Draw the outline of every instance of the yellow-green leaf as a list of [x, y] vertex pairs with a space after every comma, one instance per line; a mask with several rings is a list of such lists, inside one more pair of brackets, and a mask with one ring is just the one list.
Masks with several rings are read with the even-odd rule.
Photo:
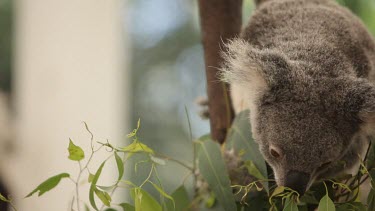
[[114, 155], [115, 153], [115, 158], [118, 170], [119, 175], [118, 176], [118, 180], [121, 180], [122, 176], [123, 178], [124, 172], [124, 164], [122, 160], [119, 155], [115, 152]]
[[157, 191], [163, 196], [166, 198], [167, 198], [173, 202], [173, 207], [175, 207], [175, 203], [173, 198], [168, 194], [160, 187], [154, 183], [150, 181], [147, 181], [152, 184]]
[[81, 147], [78, 146], [74, 144], [72, 140], [70, 139], [68, 140], [70, 140], [68, 149], [69, 153], [69, 157], [68, 157], [69, 159], [74, 161], [78, 161], [82, 160], [85, 156], [84, 157], [84, 152]]
[[104, 205], [109, 206], [110, 206], [111, 199], [110, 195], [106, 192], [102, 191], [98, 189], [95, 189], [94, 191], [98, 198], [102, 201]]
[[96, 205], [94, 197], [94, 193], [97, 188], [96, 189], [96, 184], [99, 178], [103, 168], [105, 164], [105, 160], [100, 166], [96, 172], [92, 181], [91, 184], [89, 192], [89, 200], [92, 207], [96, 210], [98, 210], [97, 206]]
[[9, 202], [11, 201], [5, 197], [0, 193], [0, 201]]
[[133, 188], [131, 194], [135, 202], [135, 210], [138, 211], [162, 211], [162, 208], [160, 204], [149, 194], [145, 191], [140, 188]]
[[44, 194], [46, 192], [54, 188], [58, 185], [62, 178], [66, 178], [71, 176], [67, 173], [61, 173], [46, 180], [35, 188], [32, 192], [27, 195], [26, 197], [30, 197], [31, 196], [35, 193], [39, 191], [38, 196], [40, 196]]
[[88, 181], [90, 183], [91, 183], [95, 175], [94, 175], [90, 173], [89, 172]]
[[154, 154], [154, 151], [146, 145], [136, 140], [132, 142], [134, 143], [122, 148], [122, 149], [119, 150], [123, 152], [134, 153], [143, 152], [147, 153]]
[[132, 131], [131, 133], [127, 134], [127, 137], [130, 138], [136, 136], [138, 130], [140, 126], [140, 118], [137, 123], [137, 128]]

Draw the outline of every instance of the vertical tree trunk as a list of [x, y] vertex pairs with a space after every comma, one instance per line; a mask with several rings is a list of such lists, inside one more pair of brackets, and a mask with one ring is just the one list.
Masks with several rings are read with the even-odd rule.
[[242, 0], [199, 0], [199, 6], [201, 22], [202, 36], [202, 40], [204, 49], [207, 84], [207, 91], [209, 103], [210, 122], [212, 139], [221, 143], [224, 143], [227, 131], [231, 124], [234, 116], [234, 112], [231, 103], [229, 92], [229, 85], [218, 80], [218, 68], [222, 64], [223, 60], [220, 52], [224, 47], [223, 43], [238, 35], [241, 29], [242, 19]]

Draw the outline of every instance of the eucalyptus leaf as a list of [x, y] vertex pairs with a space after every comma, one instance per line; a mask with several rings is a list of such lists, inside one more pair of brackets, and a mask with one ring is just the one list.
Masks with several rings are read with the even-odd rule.
[[97, 182], [101, 174], [103, 168], [105, 164], [105, 160], [100, 166], [96, 172], [92, 181], [91, 184], [89, 192], [89, 200], [92, 207], [96, 210], [98, 210], [94, 197], [94, 193], [97, 188], [96, 187]]
[[147, 181], [153, 185], [153, 186], [161, 195], [170, 200], [173, 202], [173, 207], [175, 207], [175, 203], [173, 197], [168, 194], [160, 187], [154, 183], [150, 181]]
[[299, 210], [297, 204], [297, 202], [292, 198], [287, 198], [285, 204], [283, 211], [297, 211]]
[[329, 197], [327, 193], [320, 201], [319, 203], [318, 210], [319, 211], [336, 211], [335, 206], [333, 202]]
[[218, 144], [211, 141], [198, 141], [198, 162], [199, 170], [205, 180], [209, 185], [211, 189], [215, 194], [217, 198], [218, 203], [227, 211], [231, 211], [236, 210], [236, 205], [229, 178], [224, 161], [221, 154], [220, 148]]
[[372, 187], [370, 191], [371, 192], [369, 192], [367, 200], [368, 210], [371, 211], [375, 211], [375, 191]]
[[[259, 171], [261, 176], [256, 177], [267, 178], [267, 174], [268, 176], [266, 163], [262, 155], [259, 150], [259, 146], [254, 140], [252, 136], [251, 127], [249, 120], [250, 113], [248, 109], [237, 114], [229, 131], [227, 140], [226, 141], [226, 146], [228, 150], [234, 149], [240, 156], [241, 154], [244, 161], [249, 161], [253, 162], [256, 167]], [[267, 183], [264, 183], [265, 190], [268, 192], [269, 191]]]
[[61, 173], [46, 180], [35, 188], [32, 192], [27, 195], [26, 198], [31, 196], [35, 193], [39, 191], [38, 196], [40, 196], [44, 194], [45, 192], [49, 191], [54, 188], [60, 183], [61, 179], [70, 177], [71, 176], [67, 173]]
[[0, 193], [0, 201], [9, 202], [11, 201], [5, 197]]
[[123, 210], [124, 211], [135, 211], [135, 207], [134, 206], [127, 203], [122, 203], [118, 205], [121, 206]]
[[190, 201], [186, 188], [182, 185], [174, 191], [171, 195], [174, 200], [175, 204], [175, 208], [173, 205], [173, 202], [169, 200], [166, 204], [167, 204], [168, 211], [188, 211], [189, 209]]
[[68, 145], [69, 157], [67, 157], [71, 160], [75, 161], [79, 161], [83, 159], [85, 157], [84, 152], [81, 147], [78, 146], [74, 144], [72, 140], [70, 138], [69, 140], [69, 147]]
[[160, 204], [149, 194], [145, 191], [140, 188], [133, 188], [131, 194], [135, 202], [135, 211], [162, 211], [162, 208]]
[[250, 175], [251, 175], [257, 178], [258, 179], [262, 180], [266, 179], [255, 165], [251, 160], [248, 160], [244, 162], [244, 164], [248, 171]]
[[119, 155], [115, 152], [114, 153], [116, 162], [119, 175], [118, 173], [118, 181], [121, 180], [122, 176], [123, 178], [124, 172], [124, 164], [122, 160]]
[[134, 140], [133, 143], [127, 146], [120, 149], [120, 151], [124, 152], [133, 153], [137, 153], [142, 152], [152, 154], [154, 154], [154, 151], [146, 145], [142, 143], [137, 140]]
[[95, 189], [94, 191], [96, 196], [102, 201], [104, 205], [109, 206], [110, 206], [111, 200], [112, 200], [110, 196], [107, 192], [99, 190], [100, 189]]

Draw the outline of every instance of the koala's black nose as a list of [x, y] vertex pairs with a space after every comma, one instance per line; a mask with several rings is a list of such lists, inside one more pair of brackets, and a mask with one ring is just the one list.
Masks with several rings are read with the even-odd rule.
[[301, 196], [305, 193], [307, 186], [310, 180], [310, 175], [306, 173], [297, 171], [289, 171], [287, 174], [285, 181], [285, 186], [290, 188], [298, 192], [300, 195]]

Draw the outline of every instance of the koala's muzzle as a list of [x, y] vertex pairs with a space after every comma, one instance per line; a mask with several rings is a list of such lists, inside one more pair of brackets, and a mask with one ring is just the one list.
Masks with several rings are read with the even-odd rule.
[[286, 176], [285, 182], [285, 186], [290, 188], [298, 192], [300, 195], [301, 196], [305, 193], [307, 186], [310, 180], [310, 175], [306, 173], [297, 171], [289, 171]]

